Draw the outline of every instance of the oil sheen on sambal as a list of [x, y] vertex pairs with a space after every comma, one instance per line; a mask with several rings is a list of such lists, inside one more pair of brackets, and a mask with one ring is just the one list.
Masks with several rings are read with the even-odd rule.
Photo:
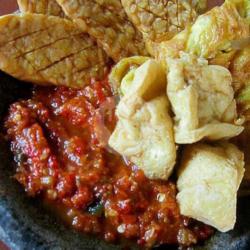
[[[171, 244], [187, 246], [194, 244], [209, 237], [213, 232], [211, 228], [188, 218], [181, 216], [176, 199], [176, 187], [172, 179], [166, 182], [149, 180], [144, 176], [143, 172], [114, 152], [107, 145], [108, 138], [117, 121], [114, 114], [116, 101], [110, 89], [108, 80], [98, 81], [93, 81], [82, 90], [75, 90], [64, 87], [35, 87], [31, 99], [20, 101], [11, 105], [5, 125], [17, 166], [15, 178], [23, 185], [27, 193], [31, 196], [37, 196], [54, 207], [55, 212], [60, 214], [62, 220], [67, 222], [74, 228], [85, 233], [91, 233], [100, 235], [108, 242], [118, 242], [122, 237], [133, 240], [143, 247], [150, 247], [161, 244]], [[59, 213], [60, 207], [63, 212]]]

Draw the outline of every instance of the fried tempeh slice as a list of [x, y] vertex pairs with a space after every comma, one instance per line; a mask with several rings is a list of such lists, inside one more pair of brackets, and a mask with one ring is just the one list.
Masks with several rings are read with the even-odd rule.
[[136, 55], [145, 55], [147, 54], [141, 32], [136, 30], [132, 23], [129, 20], [121, 4], [120, 0], [105, 0], [101, 1], [95, 0], [56, 0], [61, 6], [66, 14], [79, 25], [79, 27], [97, 39], [98, 43], [102, 45], [107, 54], [116, 62], [125, 57]]
[[157, 1], [153, 0], [145, 0], [141, 1], [135, 0], [121, 0], [125, 10], [130, 19], [133, 23], [143, 34], [146, 38], [156, 42], [160, 42], [162, 41], [171, 39], [174, 35], [181, 31], [189, 24], [193, 23], [197, 16], [194, 6], [189, 1], [185, 0], [181, 1], [175, 0], [161, 0]]
[[55, 0], [17, 0], [19, 8], [23, 13], [31, 13], [44, 14], [56, 16], [65, 17], [65, 15], [62, 9]]
[[93, 77], [101, 79], [106, 73], [106, 66], [108, 59], [104, 51], [96, 45], [89, 35], [81, 31], [73, 22], [57, 17], [38, 14], [24, 14], [22, 15], [9, 15], [0, 17], [0, 69], [5, 72], [19, 79], [43, 85], [63, 85], [71, 87], [81, 87], [89, 81]]

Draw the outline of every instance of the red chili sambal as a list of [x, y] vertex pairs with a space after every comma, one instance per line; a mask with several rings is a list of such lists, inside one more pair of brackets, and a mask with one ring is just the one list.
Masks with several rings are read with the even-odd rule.
[[35, 88], [31, 99], [20, 101], [11, 105], [5, 125], [17, 166], [15, 178], [24, 186], [27, 193], [32, 196], [40, 196], [54, 207], [55, 213], [59, 213], [64, 221], [68, 222], [76, 229], [86, 233], [92, 233], [102, 235], [106, 241], [116, 242], [123, 238], [136, 240], [139, 245], [146, 247], [162, 244], [177, 244], [187, 246], [194, 244], [209, 237], [212, 233], [212, 229], [205, 225], [181, 216], [176, 199], [176, 187], [173, 181], [153, 181], [146, 178], [142, 171], [135, 166], [124, 161], [122, 157], [113, 152], [107, 145], [108, 138], [114, 128], [116, 121], [114, 113], [115, 107], [115, 102], [107, 80], [102, 81], [92, 81], [88, 86], [81, 90], [75, 90], [64, 87], [45, 88], [39, 87]]

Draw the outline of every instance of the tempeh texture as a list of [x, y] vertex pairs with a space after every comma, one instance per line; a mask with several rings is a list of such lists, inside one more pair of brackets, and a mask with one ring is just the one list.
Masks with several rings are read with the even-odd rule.
[[130, 19], [133, 23], [143, 34], [147, 39], [158, 42], [171, 39], [174, 35], [183, 30], [188, 24], [193, 23], [197, 16], [197, 14], [191, 2], [186, 0], [178, 1], [180, 0], [141, 0], [143, 1], [135, 0], [121, 0], [125, 10]]
[[116, 62], [125, 57], [136, 55], [147, 55], [142, 35], [133, 25], [129, 20], [121, 4], [120, 0], [105, 0], [101, 1], [97, 0], [56, 0], [60, 5], [68, 16], [78, 24], [80, 28], [87, 32], [96, 39], [110, 57]]
[[104, 51], [96, 45], [89, 35], [83, 32], [72, 22], [62, 18], [38, 14], [24, 14], [22, 15], [9, 15], [0, 17], [0, 69], [13, 76], [19, 79], [43, 85], [63, 85], [78, 88], [82, 87], [93, 77], [102, 79], [106, 73], [106, 67], [108, 59]]
[[31, 13], [44, 14], [56, 16], [65, 17], [65, 15], [61, 7], [57, 4], [56, 0], [17, 0], [19, 8], [23, 13]]

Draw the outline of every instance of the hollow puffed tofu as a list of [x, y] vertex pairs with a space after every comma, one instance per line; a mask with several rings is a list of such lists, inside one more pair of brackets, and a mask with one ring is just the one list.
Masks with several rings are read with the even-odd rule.
[[151, 179], [167, 179], [172, 172], [175, 163], [176, 155], [176, 149], [174, 139], [172, 119], [169, 115], [169, 105], [166, 95], [159, 95], [160, 90], [166, 88], [166, 76], [161, 64], [154, 60], [150, 59], [135, 70], [133, 80], [129, 82], [116, 110], [118, 121], [115, 129], [109, 140], [109, 145], [120, 154], [126, 157], [144, 171], [145, 175]]
[[244, 174], [244, 155], [237, 147], [229, 143], [223, 142], [213, 145], [208, 145], [200, 143], [186, 146], [184, 150], [182, 159], [178, 173], [177, 185], [179, 192], [177, 195], [177, 200], [179, 204], [181, 214], [198, 220], [204, 223], [212, 226], [223, 232], [233, 229], [236, 219], [236, 214], [237, 192]]
[[121, 94], [120, 87], [123, 79], [131, 70], [135, 70], [145, 62], [150, 59], [149, 57], [137, 56], [131, 56], [133, 57], [124, 58], [117, 63], [112, 69], [109, 75], [109, 81], [111, 84], [112, 89], [115, 94]]
[[166, 75], [164, 69], [161, 64], [155, 60], [149, 59], [139, 67], [137, 69], [133, 69], [128, 72], [126, 76], [122, 79], [121, 84], [120, 91], [123, 96], [130, 96], [137, 95], [145, 100], [149, 100], [164, 93], [166, 88]]
[[167, 59], [168, 74], [167, 79], [168, 79], [167, 92], [175, 117], [175, 142], [181, 144], [188, 144], [196, 142], [202, 139], [215, 140], [230, 138], [238, 135], [243, 131], [243, 127], [237, 124], [241, 121], [237, 119], [236, 103], [234, 97], [234, 92], [231, 84], [232, 80], [230, 72], [225, 68], [221, 66], [209, 65], [205, 59], [197, 58], [191, 55], [182, 53], [180, 59]]
[[56, 16], [65, 17], [65, 15], [62, 9], [56, 1], [57, 0], [17, 0], [18, 5], [21, 12], [25, 13], [29, 13], [44, 14]]
[[175, 164], [176, 154], [176, 149], [174, 140], [172, 120], [168, 113], [168, 104], [166, 96], [157, 97], [147, 102], [144, 101], [141, 97], [135, 96], [136, 97], [123, 98], [118, 105], [116, 112], [118, 119], [117, 125], [109, 140], [109, 144], [114, 150], [128, 158], [132, 162], [142, 169], [147, 177], [151, 179], [158, 179], [167, 180], [171, 173]]
[[58, 17], [39, 14], [27, 14], [18, 15], [9, 15], [0, 17], [0, 69], [18, 79], [42, 85], [62, 85], [70, 87], [80, 88], [84, 86], [92, 77], [102, 79], [108, 70], [106, 66], [108, 59], [104, 51], [96, 45], [95, 41], [86, 33], [82, 32], [74, 23], [68, 20]]
[[173, 39], [159, 43], [148, 43], [147, 45], [149, 52], [159, 59], [164, 59], [169, 56], [174, 57], [179, 57], [179, 51], [184, 51], [188, 53], [194, 54], [199, 57], [203, 57], [210, 61], [210, 64], [220, 65], [228, 67], [237, 50], [231, 47], [231, 41], [247, 38], [250, 34], [249, 21], [244, 13], [248, 7], [242, 4], [247, 0], [236, 0], [238, 1], [227, 0], [223, 5], [212, 9], [204, 14], [199, 16], [192, 26], [187, 28], [183, 31], [176, 35]]

